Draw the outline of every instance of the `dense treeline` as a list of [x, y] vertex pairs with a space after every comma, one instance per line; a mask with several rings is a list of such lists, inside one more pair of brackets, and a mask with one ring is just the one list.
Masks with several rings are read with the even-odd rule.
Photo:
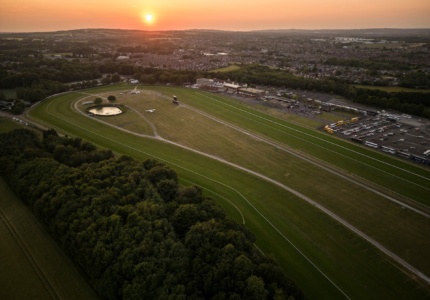
[[[10, 74], [0, 72], [0, 88], [16, 88], [18, 98], [33, 103], [41, 100], [50, 95], [73, 89], [87, 88], [96, 86], [100, 83], [94, 79], [100, 77], [104, 74], [110, 74], [101, 79], [102, 84], [118, 83], [121, 79], [120, 75], [134, 78], [145, 84], [172, 84], [181, 85], [194, 83], [196, 79], [200, 77], [215, 76], [220, 79], [231, 80], [252, 85], [261, 85], [293, 88], [302, 90], [317, 91], [339, 95], [356, 102], [384, 109], [388, 108], [415, 115], [430, 118], [430, 108], [429, 97], [427, 93], [417, 93], [411, 92], [393, 93], [364, 89], [356, 89], [349, 84], [334, 78], [316, 79], [302, 78], [281, 70], [274, 70], [267, 67], [258, 65], [244, 66], [237, 70], [229, 72], [210, 73], [182, 70], [170, 70], [155, 68], [144, 68], [128, 64], [123, 62], [111, 61], [104, 64], [82, 64], [78, 62], [70, 62], [63, 60], [44, 60], [35, 65], [24, 64], [18, 68], [16, 73]], [[422, 87], [430, 86], [430, 75], [420, 72], [399, 76], [403, 86], [414, 87], [418, 85]], [[81, 82], [67, 85], [71, 80], [82, 80]], [[45, 66], [37, 69], [36, 65]]]
[[430, 73], [425, 73], [421, 71], [416, 72], [403, 74], [399, 76], [400, 82], [400, 86], [410, 88], [417, 88], [429, 89], [430, 87]]
[[341, 58], [333, 57], [326, 60], [325, 64], [331, 65], [335, 65], [351, 67], [363, 68], [371, 70], [409, 70], [413, 67], [406, 63], [401, 62], [392, 60], [363, 59], [349, 58]]
[[[105, 84], [116, 83], [120, 81], [122, 76], [132, 77], [143, 83], [150, 84], [165, 84], [169, 83], [179, 85], [195, 83], [196, 78], [200, 76], [195, 71], [177, 70], [167, 70], [155, 68], [145, 68], [131, 64], [114, 60], [110, 60], [102, 64], [94, 63], [82, 63], [78, 60], [73, 60], [57, 59], [53, 60], [47, 59], [25, 58], [22, 63], [13, 66], [14, 72], [7, 72], [0, 67], [0, 89], [17, 89], [17, 98], [33, 103], [41, 100], [48, 96], [68, 90], [95, 87], [100, 83]], [[103, 74], [108, 75], [103, 77]]]
[[150, 41], [147, 41], [145, 45], [131, 46], [123, 47], [119, 47], [117, 50], [118, 53], [149, 53], [165, 55], [173, 54], [176, 49], [177, 46], [173, 43], [169, 41], [161, 40], [154, 40]]
[[59, 137], [54, 130], [46, 131], [41, 142], [32, 131], [22, 129], [0, 135], [0, 158], [1, 172], [17, 195], [28, 204], [53, 236], [85, 272], [97, 293], [103, 298], [114, 299], [303, 299], [303, 294], [291, 281], [287, 280], [272, 260], [260, 254], [254, 245], [255, 237], [243, 226], [226, 217], [221, 209], [196, 186], [180, 186], [175, 172], [164, 165], [153, 160], [138, 162], [126, 156], [114, 158], [110, 151], [98, 149], [91, 144], [76, 138]]
[[346, 83], [336, 80], [336, 78], [324, 79], [315, 79], [301, 78], [280, 70], [274, 70], [264, 66], [253, 65], [255, 66], [246, 66], [234, 71], [222, 73], [219, 72], [212, 75], [225, 80], [229, 79], [237, 82], [270, 86], [285, 87], [302, 90], [317, 91], [339, 95], [358, 103], [361, 103], [385, 109], [386, 108], [395, 109], [408, 114], [430, 118], [430, 94], [426, 93], [404, 92], [389, 93], [384, 91], [356, 88]]
[[[330, 58], [325, 61], [325, 64], [330, 65], [336, 65], [350, 67], [362, 68], [375, 71], [397, 71], [396, 77], [399, 79], [399, 86], [403, 87], [412, 88], [421, 88], [423, 89], [430, 88], [430, 74], [424, 72], [420, 70], [413, 72], [400, 72], [411, 70], [416, 67], [414, 65], [397, 61], [389, 60], [374, 60], [366, 59], [344, 58]], [[410, 56], [418, 53], [411, 53]]]
[[330, 79], [323, 79], [319, 80], [313, 79], [307, 79], [299, 77], [284, 71], [272, 69], [268, 67], [259, 65], [251, 65], [249, 66], [243, 66], [239, 69], [233, 71], [212, 73], [212, 76], [216, 76], [218, 78], [227, 80], [228, 79], [235, 81], [235, 82], [246, 83], [250, 85], [261, 85], [281, 87], [286, 87], [304, 90], [316, 90], [324, 92], [346, 95], [347, 94], [354, 95], [354, 89], [347, 84], [334, 81]]
[[45, 59], [28, 59], [20, 64], [13, 66], [15, 72], [1, 77], [0, 86], [2, 88], [31, 87], [33, 84], [38, 83], [43, 80], [48, 81], [52, 81], [64, 83], [76, 81], [99, 79], [102, 75], [97, 64], [90, 63], [88, 64], [84, 64], [77, 61], [70, 61], [63, 59], [57, 59], [53, 60]]
[[409, 114], [430, 118], [430, 93], [417, 93], [401, 92], [391, 93], [381, 90], [374, 90], [357, 88], [356, 93], [353, 99], [354, 102], [365, 104], [384, 109], [392, 109]]
[[14, 64], [13, 67], [14, 72], [0, 72], [0, 88], [7, 89], [17, 89], [17, 98], [33, 103], [39, 101], [50, 95], [51, 95], [69, 90], [69, 86], [65, 84], [74, 81], [82, 81], [81, 88], [96, 86], [98, 82], [95, 80], [102, 76], [96, 65], [92, 64], [82, 64], [77, 61], [76, 62], [64, 60], [52, 60], [31, 58], [26, 58], [19, 64]]

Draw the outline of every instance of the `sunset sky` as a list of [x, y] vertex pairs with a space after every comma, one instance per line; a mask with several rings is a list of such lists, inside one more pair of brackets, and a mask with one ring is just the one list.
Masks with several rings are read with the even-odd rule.
[[0, 32], [15, 32], [50, 31], [89, 28], [107, 28], [153, 30], [211, 29], [230, 30], [287, 29], [337, 29], [366, 28], [430, 28], [430, 0], [240, 0], [221, 0], [213, 1], [191, 0], [79, 0], [72, 1], [45, 0], [0, 0]]

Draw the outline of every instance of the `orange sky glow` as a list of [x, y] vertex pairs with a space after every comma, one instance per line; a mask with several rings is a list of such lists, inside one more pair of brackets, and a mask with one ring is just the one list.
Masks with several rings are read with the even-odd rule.
[[430, 0], [275, 0], [220, 0], [207, 2], [199, 0], [121, 0], [77, 0], [73, 1], [43, 0], [0, 0], [0, 32], [20, 32], [51, 31], [72, 29], [97, 28], [156, 30], [211, 29], [243, 31], [265, 29], [342, 29], [365, 28], [430, 28]]

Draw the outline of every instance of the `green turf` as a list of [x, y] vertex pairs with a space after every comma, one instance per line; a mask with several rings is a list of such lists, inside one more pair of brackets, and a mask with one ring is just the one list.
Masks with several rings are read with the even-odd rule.
[[219, 72], [223, 73], [224, 72], [229, 72], [237, 70], [241, 68], [240, 66], [236, 65], [231, 65], [229, 66], [213, 70], [209, 71], [215, 73]]
[[0, 239], [1, 243], [0, 252], [1, 257], [0, 264], [0, 299], [98, 299], [88, 284], [64, 253], [38, 223], [36, 219], [28, 209], [12, 192], [0, 176]]
[[[225, 207], [236, 220], [240, 219], [239, 209], [245, 217], [246, 225], [256, 233], [259, 247], [267, 253], [272, 253], [279, 261], [288, 275], [296, 280], [311, 298], [343, 298], [342, 293], [331, 283], [285, 239], [290, 239], [312, 262], [351, 298], [376, 298], [387, 299], [400, 295], [404, 297], [425, 298], [425, 293], [415, 282], [411, 281], [374, 248], [316, 209], [270, 183], [226, 165], [165, 143], [132, 135], [100, 123], [95, 123], [93, 118], [71, 112], [69, 104], [83, 96], [76, 94], [70, 94], [46, 102], [34, 108], [31, 115], [70, 135], [78, 135], [99, 145], [140, 159], [155, 158], [167, 163], [177, 171], [185, 183], [196, 183]], [[364, 202], [376, 198], [372, 193], [353, 189], [341, 180], [333, 184], [327, 171], [321, 178], [314, 175], [321, 171], [300, 159], [289, 157], [284, 153], [291, 174], [276, 178], [316, 199], [335, 212], [349, 217], [349, 221], [379, 240], [385, 238], [385, 242], [399, 252], [416, 253], [410, 259], [428, 263], [426, 237], [428, 222], [400, 209], [400, 207], [379, 199], [373, 202]], [[429, 172], [416, 167], [327, 136], [241, 106], [219, 96], [183, 89], [150, 87], [151, 89], [161, 91], [166, 95], [177, 94], [182, 101], [216, 116], [269, 137], [278, 142], [288, 145], [355, 172], [369, 172], [369, 167], [364, 162], [378, 165], [371, 171], [377, 173], [378, 167], [386, 167], [391, 172], [398, 169], [379, 161], [388, 159], [389, 163], [401, 164], [404, 169], [408, 168], [415, 173], [423, 172], [425, 178]], [[253, 155], [244, 145], [241, 149], [247, 150], [241, 157], [230, 157], [257, 170], [270, 176], [280, 176], [271, 168], [264, 169], [263, 159], [253, 163], [252, 158], [271, 156], [278, 159], [274, 152], [266, 153], [268, 147], [254, 143], [255, 149]], [[397, 179], [392, 183], [385, 179], [382, 183], [392, 188], [401, 180]], [[204, 150], [211, 145], [207, 140], [198, 145]], [[381, 278], [395, 288], [389, 289], [380, 282]], [[91, 89], [88, 93], [103, 93], [104, 89]], [[204, 120], [205, 126], [214, 127], [213, 121]], [[346, 152], [339, 163], [338, 152]], [[224, 151], [222, 155], [228, 155], [228, 151], [220, 147], [217, 151]], [[405, 238], [396, 249], [400, 236]], [[420, 181], [419, 175], [408, 179]], [[318, 151], [309, 148], [318, 148], [318, 145], [325, 145]], [[235, 208], [230, 205], [225, 199], [234, 202]], [[380, 172], [374, 177], [387, 176]], [[363, 222], [369, 217], [374, 222]], [[320, 197], [321, 191], [329, 196]], [[167, 127], [162, 133], [169, 133]], [[218, 134], [212, 143], [218, 141]], [[265, 158], [264, 163], [271, 161]], [[399, 176], [407, 176], [399, 172]]]
[[5, 132], [12, 131], [10, 130], [26, 127], [14, 121], [10, 118], [8, 117], [4, 117], [0, 116], [0, 132]]

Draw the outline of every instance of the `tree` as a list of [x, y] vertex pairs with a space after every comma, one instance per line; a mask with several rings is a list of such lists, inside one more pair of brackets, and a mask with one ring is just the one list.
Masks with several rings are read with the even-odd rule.
[[102, 103], [102, 99], [99, 97], [98, 97], [94, 99], [93, 103], [96, 105], [100, 105]]
[[102, 79], [101, 82], [102, 84], [106, 85], [111, 83], [111, 77], [112, 76], [108, 75]]
[[26, 100], [32, 103], [34, 103], [41, 100], [45, 97], [45, 90], [41, 88], [37, 87], [33, 88], [26, 89], [24, 100]]
[[108, 98], [107, 98], [110, 103], [114, 103], [116, 101], [116, 97], [112, 95], [109, 95]]
[[263, 280], [257, 276], [251, 275], [246, 281], [245, 296], [246, 294], [247, 299], [266, 299], [267, 297], [267, 290], [265, 289]]
[[12, 110], [11, 110], [13, 114], [18, 115], [24, 112], [25, 108], [25, 103], [19, 100], [17, 101], [15, 101], [14, 106], [13, 104]]
[[116, 74], [114, 74], [111, 78], [111, 82], [114, 83], [119, 82], [121, 80], [120, 75]]

